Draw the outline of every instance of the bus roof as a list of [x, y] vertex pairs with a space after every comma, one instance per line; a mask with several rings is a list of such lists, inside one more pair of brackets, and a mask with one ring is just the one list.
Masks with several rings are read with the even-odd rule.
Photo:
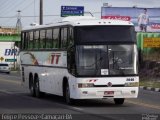
[[73, 17], [67, 17], [65, 18], [60, 22], [55, 23], [47, 25], [40, 25], [30, 26], [23, 29], [24, 30], [36, 29], [41, 28], [45, 28], [59, 26], [69, 25], [74, 26], [86, 26], [101, 25], [118, 25], [129, 26], [133, 26], [133, 23], [129, 21], [117, 20], [101, 19], [96, 19], [95, 17], [85, 16], [73, 16], [75, 17], [71, 16]]

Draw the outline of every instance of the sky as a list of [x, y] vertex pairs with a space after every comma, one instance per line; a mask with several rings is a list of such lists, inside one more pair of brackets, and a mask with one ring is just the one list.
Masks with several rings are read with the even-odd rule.
[[[60, 16], [61, 6], [84, 6], [84, 11], [89, 12], [91, 12], [95, 17], [100, 18], [101, 14], [101, 8], [103, 5], [103, 3], [107, 3], [113, 7], [133, 7], [133, 6], [149, 8], [155, 7], [159, 7], [160, 9], [160, 0], [43, 0], [43, 13], [44, 15], [43, 24], [48, 24], [53, 23], [59, 21], [64, 18], [61, 18]], [[39, 17], [38, 19], [39, 13], [39, 0], [0, 0], [0, 26], [10, 26], [15, 27], [17, 22], [17, 11], [19, 10], [21, 11], [20, 16], [21, 14], [21, 22], [23, 27], [26, 26], [30, 25], [32, 23], [39, 23]]]

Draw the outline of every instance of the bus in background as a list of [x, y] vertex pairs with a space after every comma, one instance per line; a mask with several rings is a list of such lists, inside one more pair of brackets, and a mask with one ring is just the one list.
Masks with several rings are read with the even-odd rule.
[[133, 24], [127, 21], [113, 20], [107, 20], [97, 19], [90, 17], [78, 16], [80, 17], [67, 17], [61, 22], [50, 25], [46, 25], [34, 26], [22, 30], [21, 49], [20, 54], [20, 58], [22, 74], [22, 84], [30, 89], [31, 96], [41, 97], [44, 93], [48, 93], [56, 95], [63, 96], [67, 104], [71, 104], [77, 99], [94, 99], [113, 98], [115, 104], [123, 104], [126, 97], [127, 98], [137, 98], [138, 94], [139, 87], [139, 83], [137, 58], [137, 54], [136, 36]]

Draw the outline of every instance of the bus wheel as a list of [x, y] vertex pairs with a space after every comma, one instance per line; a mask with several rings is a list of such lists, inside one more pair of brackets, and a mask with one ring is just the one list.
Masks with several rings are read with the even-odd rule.
[[37, 76], [35, 79], [35, 96], [39, 98], [43, 96], [43, 94], [44, 93], [40, 92], [39, 82], [39, 78]]
[[65, 88], [65, 97], [64, 95], [66, 103], [70, 105], [74, 102], [73, 101], [70, 97], [70, 91], [68, 82], [67, 81]]
[[29, 88], [31, 96], [33, 96], [34, 98], [35, 94], [35, 89], [33, 81], [33, 77], [31, 75], [30, 78], [30, 83], [29, 81], [30, 87]]
[[115, 104], [120, 105], [122, 105], [124, 102], [124, 98], [115, 98], [114, 100]]

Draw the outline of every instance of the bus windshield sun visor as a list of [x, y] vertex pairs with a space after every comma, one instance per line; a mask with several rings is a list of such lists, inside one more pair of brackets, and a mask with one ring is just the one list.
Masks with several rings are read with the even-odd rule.
[[107, 43], [113, 43], [111, 44], [117, 43], [121, 43], [119, 44], [124, 43], [122, 44], [129, 43], [136, 43], [135, 32], [135, 30], [133, 26], [80, 26], [75, 28], [76, 32], [76, 43], [79, 44], [86, 44], [95, 43], [99, 44], [104, 43], [102, 44]]

